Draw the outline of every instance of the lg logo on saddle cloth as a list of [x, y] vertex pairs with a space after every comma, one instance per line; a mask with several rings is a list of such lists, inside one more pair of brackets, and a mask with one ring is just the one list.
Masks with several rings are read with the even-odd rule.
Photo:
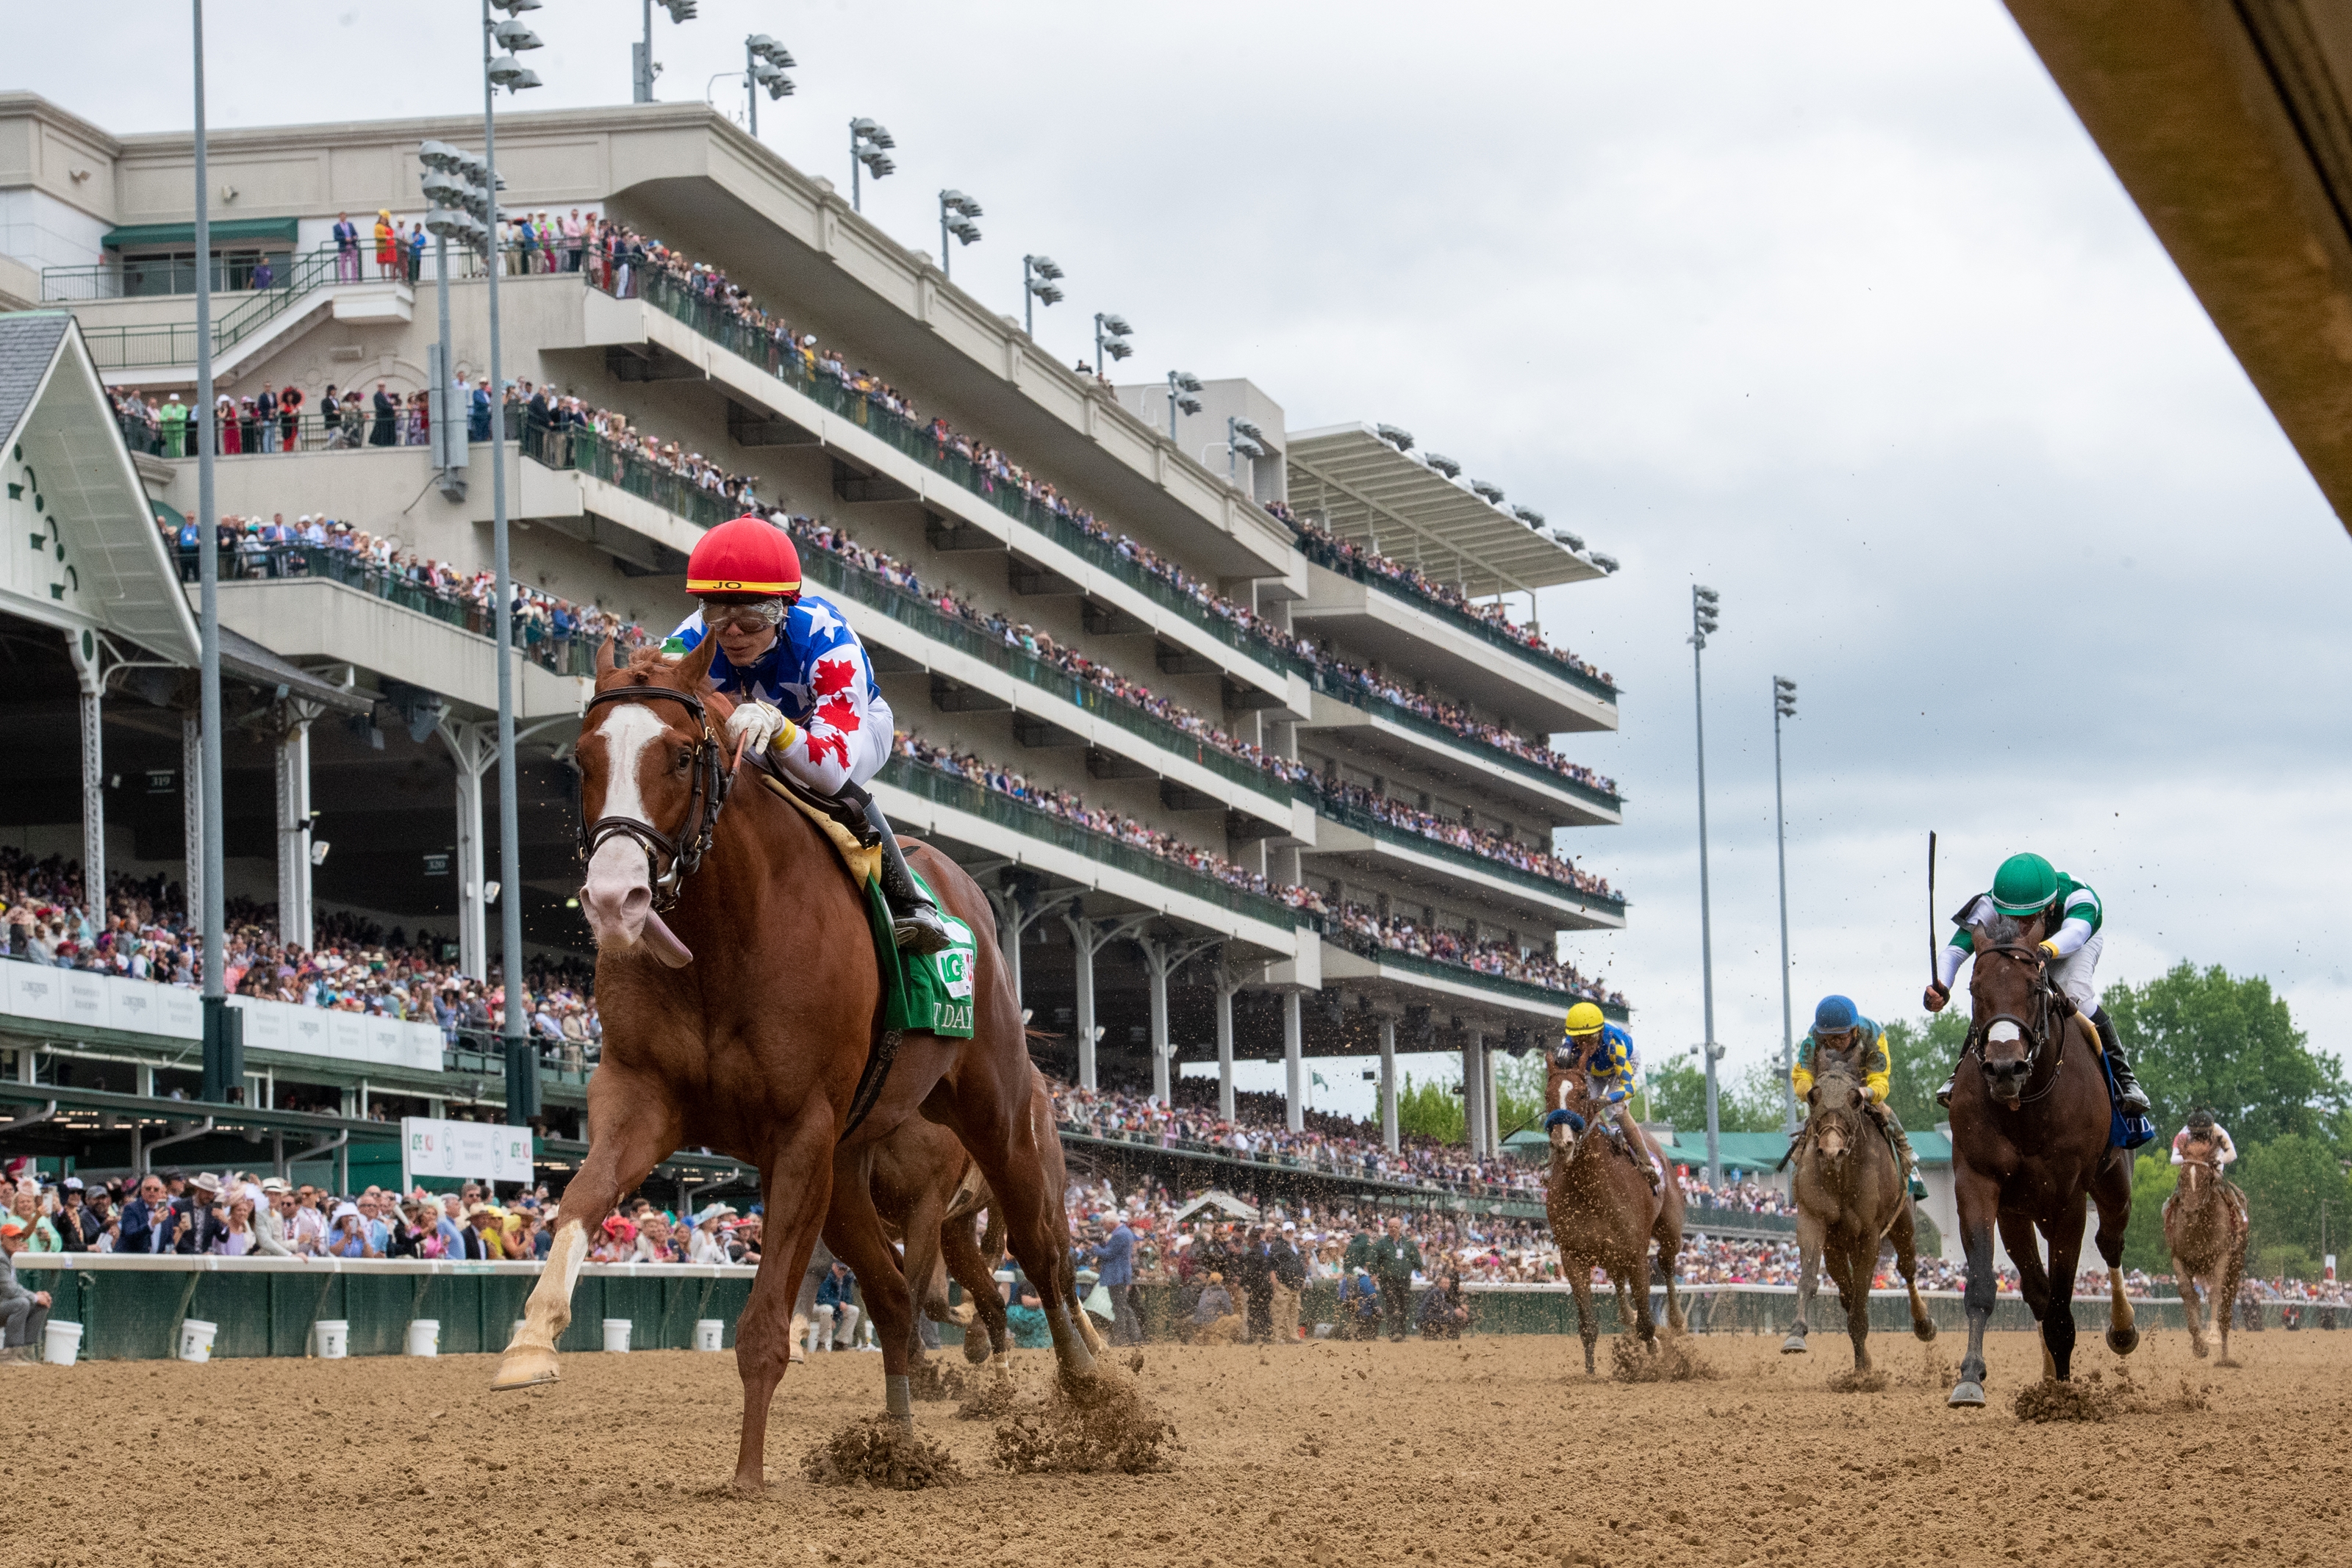
[[934, 1031], [969, 1034], [973, 1028], [973, 940], [969, 924], [949, 915], [942, 919], [957, 941], [928, 960], [934, 966], [940, 989], [946, 998], [934, 1002]]

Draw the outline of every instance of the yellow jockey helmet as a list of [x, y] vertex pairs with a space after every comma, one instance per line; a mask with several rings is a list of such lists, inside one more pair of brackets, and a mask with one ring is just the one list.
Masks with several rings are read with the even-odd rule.
[[1605, 1026], [1605, 1019], [1600, 1006], [1584, 1000], [1572, 1006], [1566, 1015], [1564, 1030], [1566, 1033], [1571, 1036], [1599, 1033]]

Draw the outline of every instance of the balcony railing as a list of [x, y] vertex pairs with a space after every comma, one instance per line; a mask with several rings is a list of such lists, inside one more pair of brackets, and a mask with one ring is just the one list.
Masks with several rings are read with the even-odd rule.
[[1611, 811], [1622, 811], [1621, 796], [1586, 784], [1571, 777], [1475, 737], [1462, 735], [1439, 723], [1319, 667], [1308, 677], [1315, 690], [1383, 718], [1450, 749], [1467, 748], [1481, 758], [1491, 759], [1517, 776], [1570, 794]]
[[1138, 566], [1120, 553], [1114, 541], [1104, 539], [935, 439], [929, 426], [902, 418], [877, 400], [814, 368], [803, 355], [656, 270], [635, 268], [630, 285], [633, 295], [780, 380], [801, 395], [851, 421], [898, 452], [986, 500], [995, 507], [1206, 631], [1227, 646], [1275, 669], [1307, 668], [1291, 654], [1220, 616], [1207, 602]]
[[[338, 282], [357, 282], [347, 267], [339, 267], [337, 251], [329, 246], [286, 258], [283, 271], [264, 288], [253, 288], [255, 274], [248, 268], [227, 273], [241, 291], [223, 295], [224, 308], [213, 323], [214, 352], [222, 353], [319, 287]], [[83, 334], [96, 365], [102, 370], [160, 368], [194, 363], [197, 330], [194, 322], [85, 327]], [[108, 267], [47, 269], [44, 275], [44, 298], [92, 299], [124, 297], [120, 285], [116, 293], [106, 294]], [[180, 289], [156, 287], [132, 293], [181, 293]], [[189, 290], [193, 290], [193, 262], [187, 267]], [[215, 264], [216, 284], [225, 268]]]
[[[1376, 938], [1348, 930], [1335, 922], [1326, 925], [1325, 940], [1388, 967], [1470, 985], [1518, 999], [1558, 1007], [1580, 999], [1594, 999], [1580, 992], [1480, 970], [1469, 967], [1386, 946]], [[1621, 1003], [1598, 1001], [1605, 1016], [1621, 1022], [1630, 1020], [1630, 1009]]]
[[1567, 898], [1600, 905], [1622, 916], [1627, 904], [1621, 896], [1587, 892], [1570, 883], [1519, 868], [1396, 825], [1359, 808], [1318, 794], [1316, 804], [1318, 813], [1384, 842], [1445, 861], [1469, 873], [1499, 880], [1555, 898]]
[[[487, 639], [495, 637], [495, 610], [399, 576], [351, 551], [304, 544], [263, 545], [256, 543], [221, 551], [220, 574], [224, 580], [246, 580], [296, 582], [320, 579], [334, 581]], [[533, 616], [517, 615], [512, 627], [512, 644], [536, 664], [562, 676], [593, 676], [595, 645], [583, 636], [558, 634]], [[184, 580], [194, 581], [196, 552], [173, 545]]]
[[1320, 918], [1308, 911], [1294, 909], [1276, 897], [1239, 887], [970, 781], [894, 755], [878, 776], [884, 782], [932, 801], [1168, 887], [1221, 907], [1282, 928], [1319, 927]]
[[1409, 582], [1394, 580], [1332, 549], [1319, 540], [1303, 534], [1297, 536], [1297, 548], [1313, 561], [1335, 572], [1381, 591], [1419, 611], [1438, 617], [1592, 695], [1614, 704], [1619, 698], [1619, 689], [1556, 653], [1531, 645], [1501, 627], [1416, 591]]

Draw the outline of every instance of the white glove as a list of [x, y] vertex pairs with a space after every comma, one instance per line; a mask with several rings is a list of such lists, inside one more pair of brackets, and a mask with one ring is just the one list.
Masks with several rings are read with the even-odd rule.
[[762, 754], [780, 741], [787, 745], [796, 737], [797, 727], [774, 706], [764, 702], [748, 701], [738, 706], [728, 720], [727, 732], [730, 742], [739, 747], [746, 745], [754, 753]]

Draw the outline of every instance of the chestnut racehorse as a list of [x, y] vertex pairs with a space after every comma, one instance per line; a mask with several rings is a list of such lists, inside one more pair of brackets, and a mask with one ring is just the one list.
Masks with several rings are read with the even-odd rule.
[[2210, 1143], [2192, 1143], [2186, 1147], [2177, 1190], [2165, 1203], [2162, 1216], [2168, 1248], [2191, 1337], [2193, 1354], [2200, 1360], [2208, 1355], [2208, 1332], [2219, 1331], [2221, 1364], [2230, 1365], [2229, 1335], [2242, 1270], [2249, 1227], [2237, 1189], [2224, 1178]]
[[[966, 1359], [980, 1363], [995, 1352], [998, 1370], [1009, 1373], [1009, 1334], [1005, 1309], [992, 1277], [1003, 1238], [1001, 1214], [977, 1166], [953, 1133], [919, 1116], [906, 1120], [882, 1145], [873, 1164], [873, 1194], [887, 1231], [903, 1246], [903, 1271], [920, 1313], [935, 1322], [964, 1325]], [[959, 1307], [950, 1307], [946, 1286], [950, 1276], [963, 1288], [967, 1300]], [[985, 1208], [992, 1241], [975, 1241], [976, 1219]], [[920, 1362], [924, 1354], [919, 1339], [908, 1346], [910, 1361]]]
[[1829, 1060], [1809, 1091], [1810, 1117], [1795, 1162], [1793, 1181], [1801, 1267], [1796, 1322], [1781, 1350], [1795, 1354], [1806, 1351], [1807, 1322], [1821, 1270], [1825, 1264], [1845, 1311], [1856, 1372], [1868, 1372], [1873, 1364], [1867, 1351], [1869, 1294], [1883, 1242], [1891, 1240], [1908, 1294], [1915, 1335], [1931, 1342], [1937, 1333], [1919, 1295], [1912, 1203], [1903, 1174], [1885, 1134], [1865, 1111], [1868, 1089], [1845, 1063]]
[[871, 1163], [881, 1140], [919, 1114], [953, 1131], [1003, 1206], [1010, 1247], [1032, 1279], [1061, 1286], [1040, 1292], [1063, 1376], [1088, 1376], [1094, 1362], [1067, 1306], [1075, 1279], [1062, 1197], [1066, 1170], [1051, 1115], [1039, 1115], [1022, 1019], [982, 891], [949, 859], [914, 841], [903, 846], [947, 910], [971, 926], [976, 944], [971, 1039], [907, 1033], [861, 1121], [852, 1108], [880, 1037], [883, 996], [866, 904], [826, 836], [797, 808], [763, 787], [730, 790], [722, 736], [731, 703], [707, 688], [715, 637], [679, 661], [644, 650], [617, 670], [605, 645], [576, 747], [587, 871], [580, 903], [598, 942], [596, 988], [605, 1040], [587, 1092], [590, 1152], [569, 1186], [546, 1268], [493, 1380], [499, 1389], [551, 1381], [587, 1240], [616, 1202], [678, 1147], [706, 1146], [756, 1166], [766, 1207], [766, 1247], [736, 1338], [744, 1396], [735, 1487], [759, 1490], [771, 1397], [789, 1362], [791, 1310], [817, 1235], [859, 1278], [884, 1354], [886, 1410], [906, 1419], [913, 1301], [873, 1203]]
[[[1998, 1292], [1993, 1254], [1993, 1226], [2019, 1271], [2021, 1291], [2042, 1328], [2045, 1377], [2067, 1381], [2075, 1337], [2072, 1303], [2088, 1200], [2098, 1207], [2097, 1248], [2108, 1269], [2111, 1320], [2106, 1342], [2116, 1354], [2128, 1355], [2139, 1341], [2124, 1291], [2120, 1259], [2132, 1199], [2128, 1155], [2110, 1144], [2112, 1103], [2091, 1027], [2048, 977], [2041, 915], [2022, 923], [2003, 915], [1973, 927], [1972, 1018], [1950, 1107], [1958, 1217], [1968, 1266], [1969, 1345], [1949, 1405], [1984, 1405], [1982, 1339]], [[2037, 1235], [2049, 1245], [2046, 1269]]]
[[1547, 1120], [1553, 1150], [1547, 1182], [1546, 1209], [1578, 1312], [1587, 1372], [1593, 1373], [1598, 1327], [1592, 1307], [1591, 1274], [1601, 1267], [1615, 1286], [1620, 1333], [1634, 1332], [1654, 1352], [1657, 1333], [1648, 1310], [1652, 1240], [1665, 1275], [1670, 1327], [1678, 1333], [1686, 1326], [1676, 1290], [1676, 1268], [1684, 1220], [1683, 1195], [1670, 1172], [1663, 1173], [1656, 1191], [1640, 1164], [1650, 1159], [1645, 1137], [1634, 1128], [1629, 1137], [1636, 1151], [1630, 1160], [1618, 1153], [1601, 1124], [1606, 1103], [1591, 1095], [1585, 1071], [1565, 1045], [1554, 1053], [1547, 1082]]

